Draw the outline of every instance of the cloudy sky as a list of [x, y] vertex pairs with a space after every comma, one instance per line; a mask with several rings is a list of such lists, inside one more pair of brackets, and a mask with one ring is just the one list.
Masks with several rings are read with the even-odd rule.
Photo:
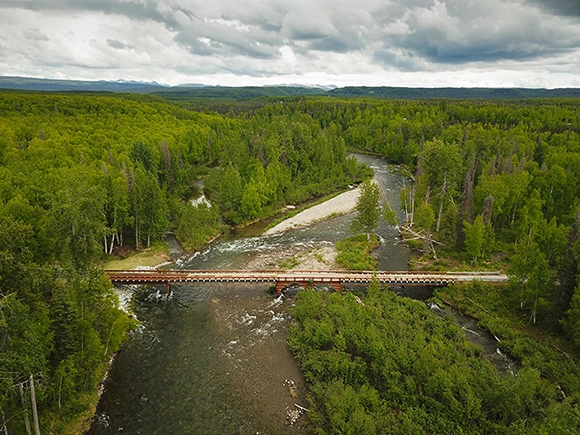
[[154, 81], [164, 84], [196, 83], [230, 85], [297, 84], [392, 86], [580, 87], [580, 0], [158, 0], [0, 0], [0, 75], [93, 80], [114, 80], [118, 79]]

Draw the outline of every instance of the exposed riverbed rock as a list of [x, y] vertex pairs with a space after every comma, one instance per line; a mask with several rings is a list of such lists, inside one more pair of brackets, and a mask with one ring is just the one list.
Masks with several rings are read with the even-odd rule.
[[332, 243], [328, 242], [316, 245], [287, 246], [284, 250], [259, 253], [246, 263], [245, 268], [248, 270], [288, 270], [292, 269], [301, 270], [328, 270], [337, 269], [337, 265], [336, 260], [337, 252]]

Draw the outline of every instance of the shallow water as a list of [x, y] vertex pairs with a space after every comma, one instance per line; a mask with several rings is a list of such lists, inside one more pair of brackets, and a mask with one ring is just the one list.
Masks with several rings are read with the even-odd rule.
[[[291, 427], [285, 425], [286, 410], [298, 402], [305, 406], [304, 383], [294, 360], [286, 344], [287, 307], [292, 303], [284, 299], [276, 300], [261, 287], [256, 285], [206, 284], [200, 285], [175, 285], [172, 295], [168, 300], [161, 288], [143, 287], [136, 297], [135, 313], [143, 325], [133, 335], [116, 357], [106, 382], [95, 420], [88, 434], [128, 433], [133, 434], [287, 434], [304, 432], [299, 424]], [[295, 398], [284, 384], [285, 379], [291, 379], [303, 390]]]

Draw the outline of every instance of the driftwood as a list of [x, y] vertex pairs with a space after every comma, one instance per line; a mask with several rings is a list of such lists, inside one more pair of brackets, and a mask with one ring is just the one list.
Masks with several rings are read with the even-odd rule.
[[299, 410], [303, 412], [308, 412], [308, 409], [301, 406], [297, 404], [295, 404], [295, 407]]
[[440, 196], [441, 197], [438, 216], [437, 219], [436, 228], [436, 232], [438, 232], [440, 228], [442, 213], [443, 215], [443, 207], [445, 196], [447, 189], [447, 178], [448, 172], [446, 171], [444, 175], [444, 182], [441, 189]]
[[413, 181], [415, 181], [415, 176], [403, 165], [395, 165], [396, 168], [405, 172], [409, 178]]

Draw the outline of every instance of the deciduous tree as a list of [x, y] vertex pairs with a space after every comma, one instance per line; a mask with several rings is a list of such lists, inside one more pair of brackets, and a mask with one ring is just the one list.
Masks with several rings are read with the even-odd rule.
[[381, 218], [382, 210], [379, 200], [380, 200], [380, 189], [378, 185], [370, 179], [360, 185], [360, 195], [358, 196], [355, 209], [357, 214], [352, 223], [351, 226], [352, 231], [356, 233], [366, 233], [369, 240], [370, 240], [370, 235], [377, 227]]

